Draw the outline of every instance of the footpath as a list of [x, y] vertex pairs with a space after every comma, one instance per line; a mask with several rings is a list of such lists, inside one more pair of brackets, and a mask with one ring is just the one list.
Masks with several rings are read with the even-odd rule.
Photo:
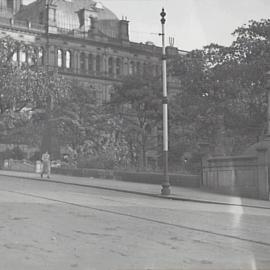
[[171, 186], [171, 195], [165, 196], [161, 194], [161, 186], [159, 185], [140, 183], [127, 182], [113, 179], [100, 179], [89, 177], [80, 177], [59, 175], [53, 174], [49, 180], [45, 177], [41, 179], [40, 174], [12, 171], [0, 170], [0, 176], [4, 176], [39, 181], [45, 181], [64, 184], [81, 186], [85, 187], [102, 189], [122, 192], [139, 195], [156, 197], [161, 199], [165, 199], [195, 202], [202, 203], [226, 205], [259, 208], [270, 209], [270, 201], [265, 201], [234, 196], [219, 194], [199, 188], [191, 188]]

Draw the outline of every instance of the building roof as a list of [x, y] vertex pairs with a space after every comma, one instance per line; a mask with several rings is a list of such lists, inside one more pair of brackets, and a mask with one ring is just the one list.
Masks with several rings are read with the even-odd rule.
[[[105, 7], [102, 3], [91, 0], [53, 0], [52, 3], [56, 8], [56, 23], [57, 27], [69, 29], [79, 29], [80, 25], [79, 11], [83, 9], [89, 10], [98, 21], [119, 21], [116, 15], [112, 11]], [[46, 10], [46, 0], [36, 0], [36, 1], [24, 7], [16, 14], [16, 18], [20, 20], [29, 20], [33, 22], [40, 23], [40, 13]]]
[[57, 6], [57, 10], [60, 11], [66, 15], [70, 16], [74, 16], [79, 10], [84, 9], [92, 10], [96, 12], [98, 20], [118, 20], [117, 16], [110, 10], [104, 6], [101, 2], [97, 2], [92, 0], [53, 0], [53, 4]]

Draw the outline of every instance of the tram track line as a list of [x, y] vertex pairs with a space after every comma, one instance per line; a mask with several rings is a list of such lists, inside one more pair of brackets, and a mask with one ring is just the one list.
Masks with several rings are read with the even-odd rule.
[[117, 211], [100, 208], [82, 204], [57, 199], [30, 193], [16, 191], [6, 190], [0, 189], [0, 191], [11, 193], [24, 196], [29, 197], [37, 198], [62, 204], [88, 209], [96, 211], [125, 217], [132, 218], [158, 224], [172, 227], [207, 234], [236, 240], [250, 243], [263, 246], [270, 247], [270, 243], [267, 242], [254, 240], [242, 237], [232, 235], [223, 233], [220, 233], [208, 230], [178, 224], [172, 223], [167, 222], [151, 218], [144, 217], [125, 213]]

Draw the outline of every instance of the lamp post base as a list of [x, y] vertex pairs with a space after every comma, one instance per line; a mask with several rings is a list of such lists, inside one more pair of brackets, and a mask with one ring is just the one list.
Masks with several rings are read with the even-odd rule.
[[170, 185], [162, 185], [161, 195], [170, 195], [171, 194]]

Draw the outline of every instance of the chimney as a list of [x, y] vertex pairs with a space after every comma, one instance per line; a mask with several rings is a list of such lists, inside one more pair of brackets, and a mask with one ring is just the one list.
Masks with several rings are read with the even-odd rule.
[[119, 38], [120, 40], [129, 41], [129, 21], [127, 21], [127, 17], [123, 17], [122, 20], [119, 21]]

